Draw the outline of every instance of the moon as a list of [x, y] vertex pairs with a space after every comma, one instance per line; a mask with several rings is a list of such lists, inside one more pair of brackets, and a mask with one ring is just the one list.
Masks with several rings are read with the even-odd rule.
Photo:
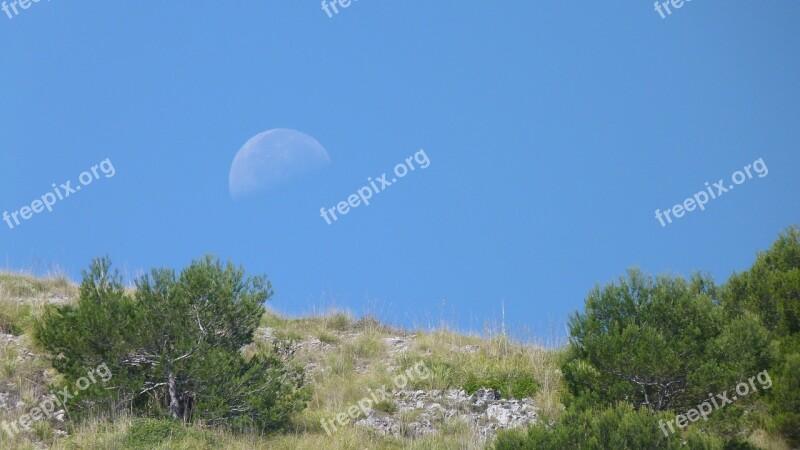
[[271, 189], [296, 177], [313, 171], [330, 163], [330, 158], [327, 152], [317, 140], [301, 132], [295, 130], [278, 128], [263, 132], [249, 139], [237, 153], [231, 165], [229, 177], [229, 189], [232, 199], [237, 200], [246, 196]]

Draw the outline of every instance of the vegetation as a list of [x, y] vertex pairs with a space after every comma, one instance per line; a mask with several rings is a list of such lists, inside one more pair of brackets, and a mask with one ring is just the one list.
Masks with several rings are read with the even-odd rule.
[[701, 450], [722, 449], [722, 443], [716, 438], [695, 433], [684, 436], [665, 436], [659, 429], [658, 420], [666, 418], [666, 415], [659, 415], [646, 409], [637, 412], [630, 403], [620, 402], [617, 406], [605, 408], [586, 407], [569, 409], [560, 418], [556, 425], [550, 428], [541, 423], [529, 428], [527, 434], [516, 431], [503, 434], [496, 440], [495, 449], [502, 450], [578, 449], [595, 450], [615, 449], [620, 450], [663, 449], [667, 450], [686, 448]]
[[254, 332], [264, 312], [262, 304], [271, 294], [270, 286], [264, 277], [244, 278], [244, 271], [208, 258], [193, 263], [179, 275], [168, 269], [156, 270], [138, 280], [133, 295], [126, 293], [118, 274], [112, 273], [108, 259], [96, 259], [84, 274], [77, 305], [50, 306], [36, 325], [36, 339], [51, 356], [52, 365], [64, 376], [67, 385], [73, 385], [86, 374], [86, 368], [106, 364], [114, 376], [107, 384], [95, 383], [73, 400], [77, 409], [87, 399], [102, 401], [117, 409], [123, 408], [154, 417], [168, 417], [185, 422], [202, 421], [210, 426], [224, 425], [254, 428], [265, 431], [278, 429], [286, 425], [290, 415], [303, 407], [308, 394], [303, 388], [303, 371], [287, 364], [278, 350], [246, 358], [239, 352], [240, 348], [253, 342]]
[[[101, 396], [110, 394], [107, 389], [95, 396], [87, 390], [71, 405], [63, 423], [53, 420], [38, 422], [36, 431], [24, 432], [11, 439], [0, 431], [0, 448], [105, 449], [110, 448], [203, 449], [282, 449], [311, 448], [354, 449], [481, 449], [484, 445], [474, 437], [471, 426], [464, 421], [442, 418], [440, 434], [424, 437], [390, 437], [353, 426], [342, 428], [329, 437], [320, 425], [320, 418], [329, 419], [364, 397], [368, 390], [392, 385], [394, 375], [386, 369], [405, 370], [420, 361], [439, 367], [428, 379], [413, 378], [408, 389], [432, 389], [465, 388], [467, 379], [482, 379], [488, 386], [492, 379], [514, 379], [513, 374], [523, 375], [537, 386], [533, 398], [542, 411], [557, 415], [562, 409], [559, 399], [560, 375], [557, 365], [561, 353], [536, 345], [522, 344], [486, 329], [487, 337], [463, 335], [440, 327], [433, 331], [421, 328], [411, 331], [391, 327], [370, 316], [357, 319], [350, 313], [336, 310], [316, 316], [288, 318], [265, 309], [254, 332], [253, 341], [239, 349], [244, 359], [276, 353], [272, 340], [283, 338], [296, 340], [292, 360], [297, 365], [317, 369], [307, 372], [307, 384], [313, 388], [307, 408], [292, 414], [284, 432], [264, 434], [255, 429], [211, 427], [202, 420], [185, 423], [171, 419], [166, 398], [146, 409], [118, 407], [119, 396], [112, 402], [103, 402]], [[0, 420], [11, 421], [29, 411], [55, 386], [56, 391], [72, 382], [54, 369], [55, 359], [43, 359], [44, 348], [34, 340], [34, 324], [45, 319], [53, 308], [37, 301], [36, 306], [19, 313], [19, 319], [30, 324], [12, 346], [0, 347], [0, 360], [9, 363], [7, 380], [14, 386], [0, 385], [0, 391], [12, 392], [9, 402], [23, 401], [26, 405], [0, 414]], [[62, 291], [51, 282], [18, 275], [0, 276], [0, 303], [5, 300], [3, 280], [27, 280], [41, 284], [45, 289], [34, 298], [60, 296]], [[59, 305], [80, 308], [80, 287], [72, 286], [67, 299]], [[399, 414], [396, 403], [389, 399], [374, 406], [380, 414]], [[104, 387], [121, 384], [122, 375], [108, 363], [114, 376]], [[136, 300], [136, 289], [126, 288], [123, 294], [131, 302]], [[82, 376], [95, 360], [86, 359], [83, 371], [77, 369], [75, 375]], [[399, 338], [405, 341], [404, 348], [398, 348], [389, 343]], [[22, 361], [20, 357], [27, 354], [32, 356]], [[55, 432], [69, 434], [60, 438]], [[403, 416], [408, 422], [414, 417]]]
[[[133, 288], [124, 288], [107, 259], [94, 260], [78, 288], [62, 278], [45, 280], [0, 273], [0, 393], [10, 405], [20, 402], [25, 406], [0, 411], [0, 420], [14, 420], [37, 404], [47, 392], [74, 385], [89, 369], [105, 362], [114, 377], [106, 383], [94, 383], [68, 404], [63, 420], [44, 420], [12, 438], [0, 432], [1, 448], [292, 449], [296, 448], [375, 449], [481, 449], [469, 424], [442, 416], [438, 434], [414, 438], [411, 432], [418, 413], [400, 410], [392, 398], [373, 405], [378, 414], [400, 415], [401, 437], [385, 436], [350, 424], [328, 437], [319, 421], [331, 418], [382, 385], [391, 386], [393, 375], [423, 361], [430, 371], [430, 377], [410, 379], [407, 390], [496, 389], [505, 397], [532, 397], [540, 416], [536, 426], [500, 433], [491, 446], [497, 449], [653, 449], [788, 450], [800, 446], [800, 229], [790, 228], [766, 251], [759, 254], [751, 268], [719, 285], [701, 272], [686, 279], [675, 276], [649, 276], [634, 268], [614, 282], [589, 291], [584, 310], [569, 317], [570, 343], [557, 351], [514, 341], [503, 333], [469, 337], [443, 328], [407, 331], [390, 327], [369, 316], [358, 319], [343, 311], [291, 319], [263, 308], [272, 291], [265, 277], [247, 277], [242, 270], [206, 257], [176, 274], [163, 268], [139, 279]], [[664, 425], [717, 393], [731, 392], [735, 385], [767, 370], [772, 385], [739, 399], [672, 433], [664, 433]]]
[[[637, 270], [602, 288], [598, 287], [589, 292], [583, 312], [570, 316], [570, 343], [562, 362], [566, 411], [552, 422], [539, 423], [525, 434], [512, 432], [501, 435], [496, 444], [497, 449], [526, 448], [548, 449], [571, 448], [709, 448], [786, 448], [800, 445], [800, 263], [800, 230], [790, 227], [767, 252], [760, 253], [750, 270], [732, 276], [726, 284], [717, 287], [711, 278], [695, 273], [690, 280], [672, 276], [649, 277]], [[704, 402], [713, 393], [734, 392], [734, 386], [761, 373], [769, 375], [771, 383], [762, 385], [758, 395], [742, 396], [700, 420], [669, 434], [660, 420], [666, 422]]]

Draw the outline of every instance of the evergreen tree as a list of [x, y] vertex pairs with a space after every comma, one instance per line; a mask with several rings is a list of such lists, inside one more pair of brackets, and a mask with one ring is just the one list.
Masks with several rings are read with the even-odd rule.
[[253, 336], [272, 291], [266, 277], [245, 277], [244, 271], [210, 257], [192, 263], [178, 275], [170, 269], [158, 269], [138, 279], [133, 293], [126, 292], [117, 273], [112, 271], [108, 258], [96, 259], [84, 274], [77, 306], [50, 306], [36, 326], [37, 339], [52, 357], [54, 366], [71, 382], [86, 374], [86, 369], [105, 362], [114, 375], [110, 383], [85, 395], [131, 406], [134, 410], [155, 415], [166, 415], [185, 422], [200, 420], [213, 425], [255, 426], [268, 431], [283, 426], [291, 413], [303, 407], [308, 397], [302, 371], [291, 365], [276, 350], [247, 359], [242, 352], [242, 347], [253, 342]]

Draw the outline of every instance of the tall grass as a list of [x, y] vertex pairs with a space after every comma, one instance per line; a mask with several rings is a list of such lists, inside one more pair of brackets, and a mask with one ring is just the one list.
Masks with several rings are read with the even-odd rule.
[[[111, 417], [102, 412], [79, 423], [70, 423], [65, 438], [55, 435], [60, 425], [51, 421], [37, 423], [34, 429], [9, 439], [0, 433], [0, 448], [104, 449], [109, 448], [204, 449], [228, 448], [233, 449], [475, 449], [484, 447], [474, 436], [471, 427], [460, 419], [440, 419], [438, 434], [422, 438], [381, 436], [373, 430], [349, 425], [328, 436], [320, 424], [320, 419], [330, 419], [364, 397], [370, 389], [393, 388], [393, 376], [423, 361], [432, 372], [428, 379], [411, 378], [407, 389], [476, 389], [480, 387], [496, 387], [507, 395], [531, 395], [541, 411], [555, 418], [560, 411], [559, 392], [561, 381], [557, 365], [559, 353], [537, 345], [512, 340], [506, 335], [504, 325], [500, 334], [490, 331], [483, 336], [459, 334], [443, 324], [432, 330], [405, 330], [387, 325], [369, 314], [359, 319], [347, 311], [329, 310], [321, 314], [298, 318], [285, 317], [268, 310], [261, 320], [258, 341], [243, 350], [249, 355], [270, 350], [272, 339], [291, 339], [298, 343], [294, 361], [308, 368], [308, 379], [313, 387], [313, 394], [307, 409], [297, 414], [288, 431], [266, 435], [209, 430], [197, 425], [176, 429], [173, 423], [124, 415]], [[10, 390], [12, 401], [23, 401], [25, 406], [0, 416], [0, 420], [13, 420], [31, 409], [44, 393], [44, 386], [56, 379], [56, 375], [29, 341], [33, 322], [49, 301], [75, 301], [78, 288], [66, 278], [38, 279], [25, 275], [0, 273], [0, 333], [17, 335], [14, 345], [0, 346], [0, 389]], [[401, 414], [390, 401], [379, 407], [383, 414]], [[401, 422], [408, 425], [415, 417], [406, 414]]]

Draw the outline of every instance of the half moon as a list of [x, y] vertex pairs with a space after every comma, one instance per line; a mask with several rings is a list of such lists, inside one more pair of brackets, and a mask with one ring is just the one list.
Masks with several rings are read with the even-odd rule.
[[273, 129], [261, 133], [248, 140], [237, 153], [230, 168], [229, 187], [231, 197], [236, 200], [255, 193], [271, 189], [295, 177], [308, 173], [330, 163], [330, 157], [320, 143], [313, 138], [299, 131], [288, 129]]

